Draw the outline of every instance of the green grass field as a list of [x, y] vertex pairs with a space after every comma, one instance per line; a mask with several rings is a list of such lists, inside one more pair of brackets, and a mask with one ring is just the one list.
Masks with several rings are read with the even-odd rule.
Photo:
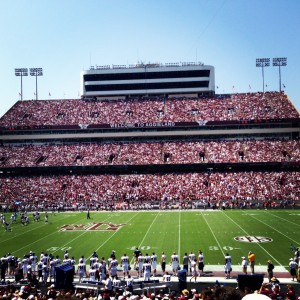
[[[281, 267], [287, 267], [290, 258], [294, 256], [290, 248], [291, 244], [295, 246], [300, 246], [300, 210], [244, 210], [206, 211], [195, 210], [191, 211], [162, 211], [110, 212], [91, 212], [91, 219], [87, 221], [87, 212], [49, 213], [49, 224], [44, 224], [44, 214], [41, 213], [41, 222], [33, 222], [32, 213], [29, 214], [31, 223], [26, 226], [21, 226], [19, 216], [16, 224], [11, 225], [12, 231], [7, 233], [3, 227], [0, 234], [0, 243], [1, 255], [11, 252], [14, 256], [21, 257], [31, 251], [35, 251], [39, 258], [41, 251], [62, 257], [65, 249], [77, 260], [82, 254], [87, 258], [95, 251], [101, 256], [108, 257], [113, 249], [119, 258], [125, 253], [131, 257], [136, 246], [142, 250], [143, 254], [155, 252], [160, 260], [160, 255], [163, 250], [169, 259], [174, 250], [182, 258], [185, 252], [192, 251], [197, 254], [199, 249], [203, 250], [206, 266], [224, 266], [224, 255], [228, 252], [232, 257], [233, 265], [240, 265], [242, 256], [246, 256], [251, 249], [256, 255], [256, 265], [266, 266], [267, 260], [271, 259], [277, 269]], [[11, 214], [7, 214], [5, 219], [9, 220]]]

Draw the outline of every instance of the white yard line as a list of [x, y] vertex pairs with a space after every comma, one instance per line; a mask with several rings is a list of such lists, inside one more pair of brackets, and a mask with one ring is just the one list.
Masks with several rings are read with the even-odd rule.
[[300, 224], [298, 224], [294, 222], [292, 222], [283, 218], [278, 216], [279, 215], [274, 214], [269, 211], [265, 212], [267, 213], [274, 217], [278, 218], [287, 223], [291, 223], [292, 225], [299, 226], [300, 228]]
[[213, 236], [217, 243], [219, 248], [225, 258], [225, 251], [224, 253], [223, 249], [220, 244], [212, 229], [206, 219], [202, 212], [201, 213], [201, 214], [206, 223], [210, 230]]
[[299, 244], [300, 242], [293, 239], [289, 236], [286, 235], [275, 228], [264, 222], [253, 216], [251, 216], [251, 217], [267, 226], [274, 230], [285, 237], [291, 241], [292, 241], [296, 244]]
[[[108, 238], [95, 250], [96, 252], [108, 242], [118, 231], [118, 230], [113, 233], [115, 234], [113, 234]], [[135, 215], [134, 213], [134, 216], [130, 218], [128, 222], [129, 222], [138, 214], [140, 213], [138, 211]]]
[[[139, 248], [141, 247], [143, 243], [146, 238], [146, 237], [150, 230], [156, 220], [160, 213], [161, 212], [158, 212], [155, 217], [148, 229], [145, 235], [144, 236], [143, 240], [141, 241], [138, 247]], [[134, 258], [132, 258], [131, 260], [131, 264], [133, 262]]]
[[[246, 235], [250, 235], [249, 233], [236, 222], [231, 218], [223, 211], [221, 212], [229, 219], [238, 227], [244, 232], [245, 232]], [[274, 261], [280, 266], [282, 266], [278, 260], [274, 257], [265, 249], [258, 243], [255, 245], [257, 245], [269, 255], [273, 260]]]

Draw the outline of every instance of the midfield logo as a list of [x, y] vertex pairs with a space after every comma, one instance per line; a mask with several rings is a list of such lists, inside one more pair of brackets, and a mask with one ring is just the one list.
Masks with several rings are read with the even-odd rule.
[[68, 224], [61, 226], [60, 230], [58, 231], [116, 231], [120, 229], [122, 227], [126, 225], [127, 224], [115, 224], [108, 222], [101, 222], [99, 223], [77, 224]]
[[234, 238], [234, 240], [241, 242], [254, 243], [265, 243], [274, 241], [272, 239], [268, 237], [258, 236], [239, 236]]

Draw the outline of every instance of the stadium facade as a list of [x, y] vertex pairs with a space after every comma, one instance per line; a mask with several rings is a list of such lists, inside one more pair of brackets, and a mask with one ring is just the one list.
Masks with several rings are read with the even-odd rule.
[[214, 67], [205, 65], [201, 63], [190, 63], [154, 64], [139, 64], [127, 66], [125, 65], [99, 66], [93, 67], [89, 70], [81, 72], [81, 93], [82, 97], [93, 97], [97, 98], [110, 97], [125, 97], [148, 96], [159, 95], [164, 96], [169, 95], [184, 94], [197, 95], [195, 96], [215, 94], [215, 80]]
[[0, 201], [28, 203], [37, 202], [52, 205], [82, 202], [90, 208], [113, 209], [122, 205], [145, 208], [144, 203], [154, 203], [156, 207], [195, 207], [195, 203], [243, 202], [256, 203], [285, 202], [298, 204], [300, 197], [300, 181], [299, 177], [300, 163], [300, 115], [286, 94], [282, 92], [263, 92], [220, 95], [215, 94], [214, 68], [203, 64], [183, 63], [167, 65], [102, 66], [81, 73], [82, 99], [56, 100], [37, 100], [19, 101], [0, 119], [1, 140], [0, 155]]

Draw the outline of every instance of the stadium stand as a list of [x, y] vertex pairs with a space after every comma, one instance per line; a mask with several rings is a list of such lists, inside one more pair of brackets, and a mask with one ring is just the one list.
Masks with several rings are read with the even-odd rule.
[[299, 114], [286, 95], [282, 93], [274, 92], [260, 93], [236, 94], [224, 97], [218, 96], [211, 98], [206, 98], [186, 99], [185, 97], [175, 98], [162, 98], [133, 100], [93, 101], [81, 99], [61, 100], [18, 101], [0, 120], [0, 126], [5, 128], [42, 126], [92, 124], [155, 122], [161, 121], [168, 122], [215, 121], [249, 120], [295, 119], [299, 118]]
[[[46, 209], [57, 202], [60, 209], [107, 209], [195, 208], [200, 206], [223, 207], [237, 207], [293, 205], [298, 205], [300, 197], [299, 171], [300, 163], [300, 142], [299, 137], [300, 115], [286, 94], [282, 92], [249, 93], [214, 95], [214, 67], [190, 64], [175, 64], [160, 66], [154, 65], [107, 69], [92, 70], [82, 72], [82, 98], [65, 100], [40, 100], [18, 101], [0, 120], [0, 202], [13, 206], [16, 202], [30, 209]], [[42, 207], [35, 207], [37, 202]]]

